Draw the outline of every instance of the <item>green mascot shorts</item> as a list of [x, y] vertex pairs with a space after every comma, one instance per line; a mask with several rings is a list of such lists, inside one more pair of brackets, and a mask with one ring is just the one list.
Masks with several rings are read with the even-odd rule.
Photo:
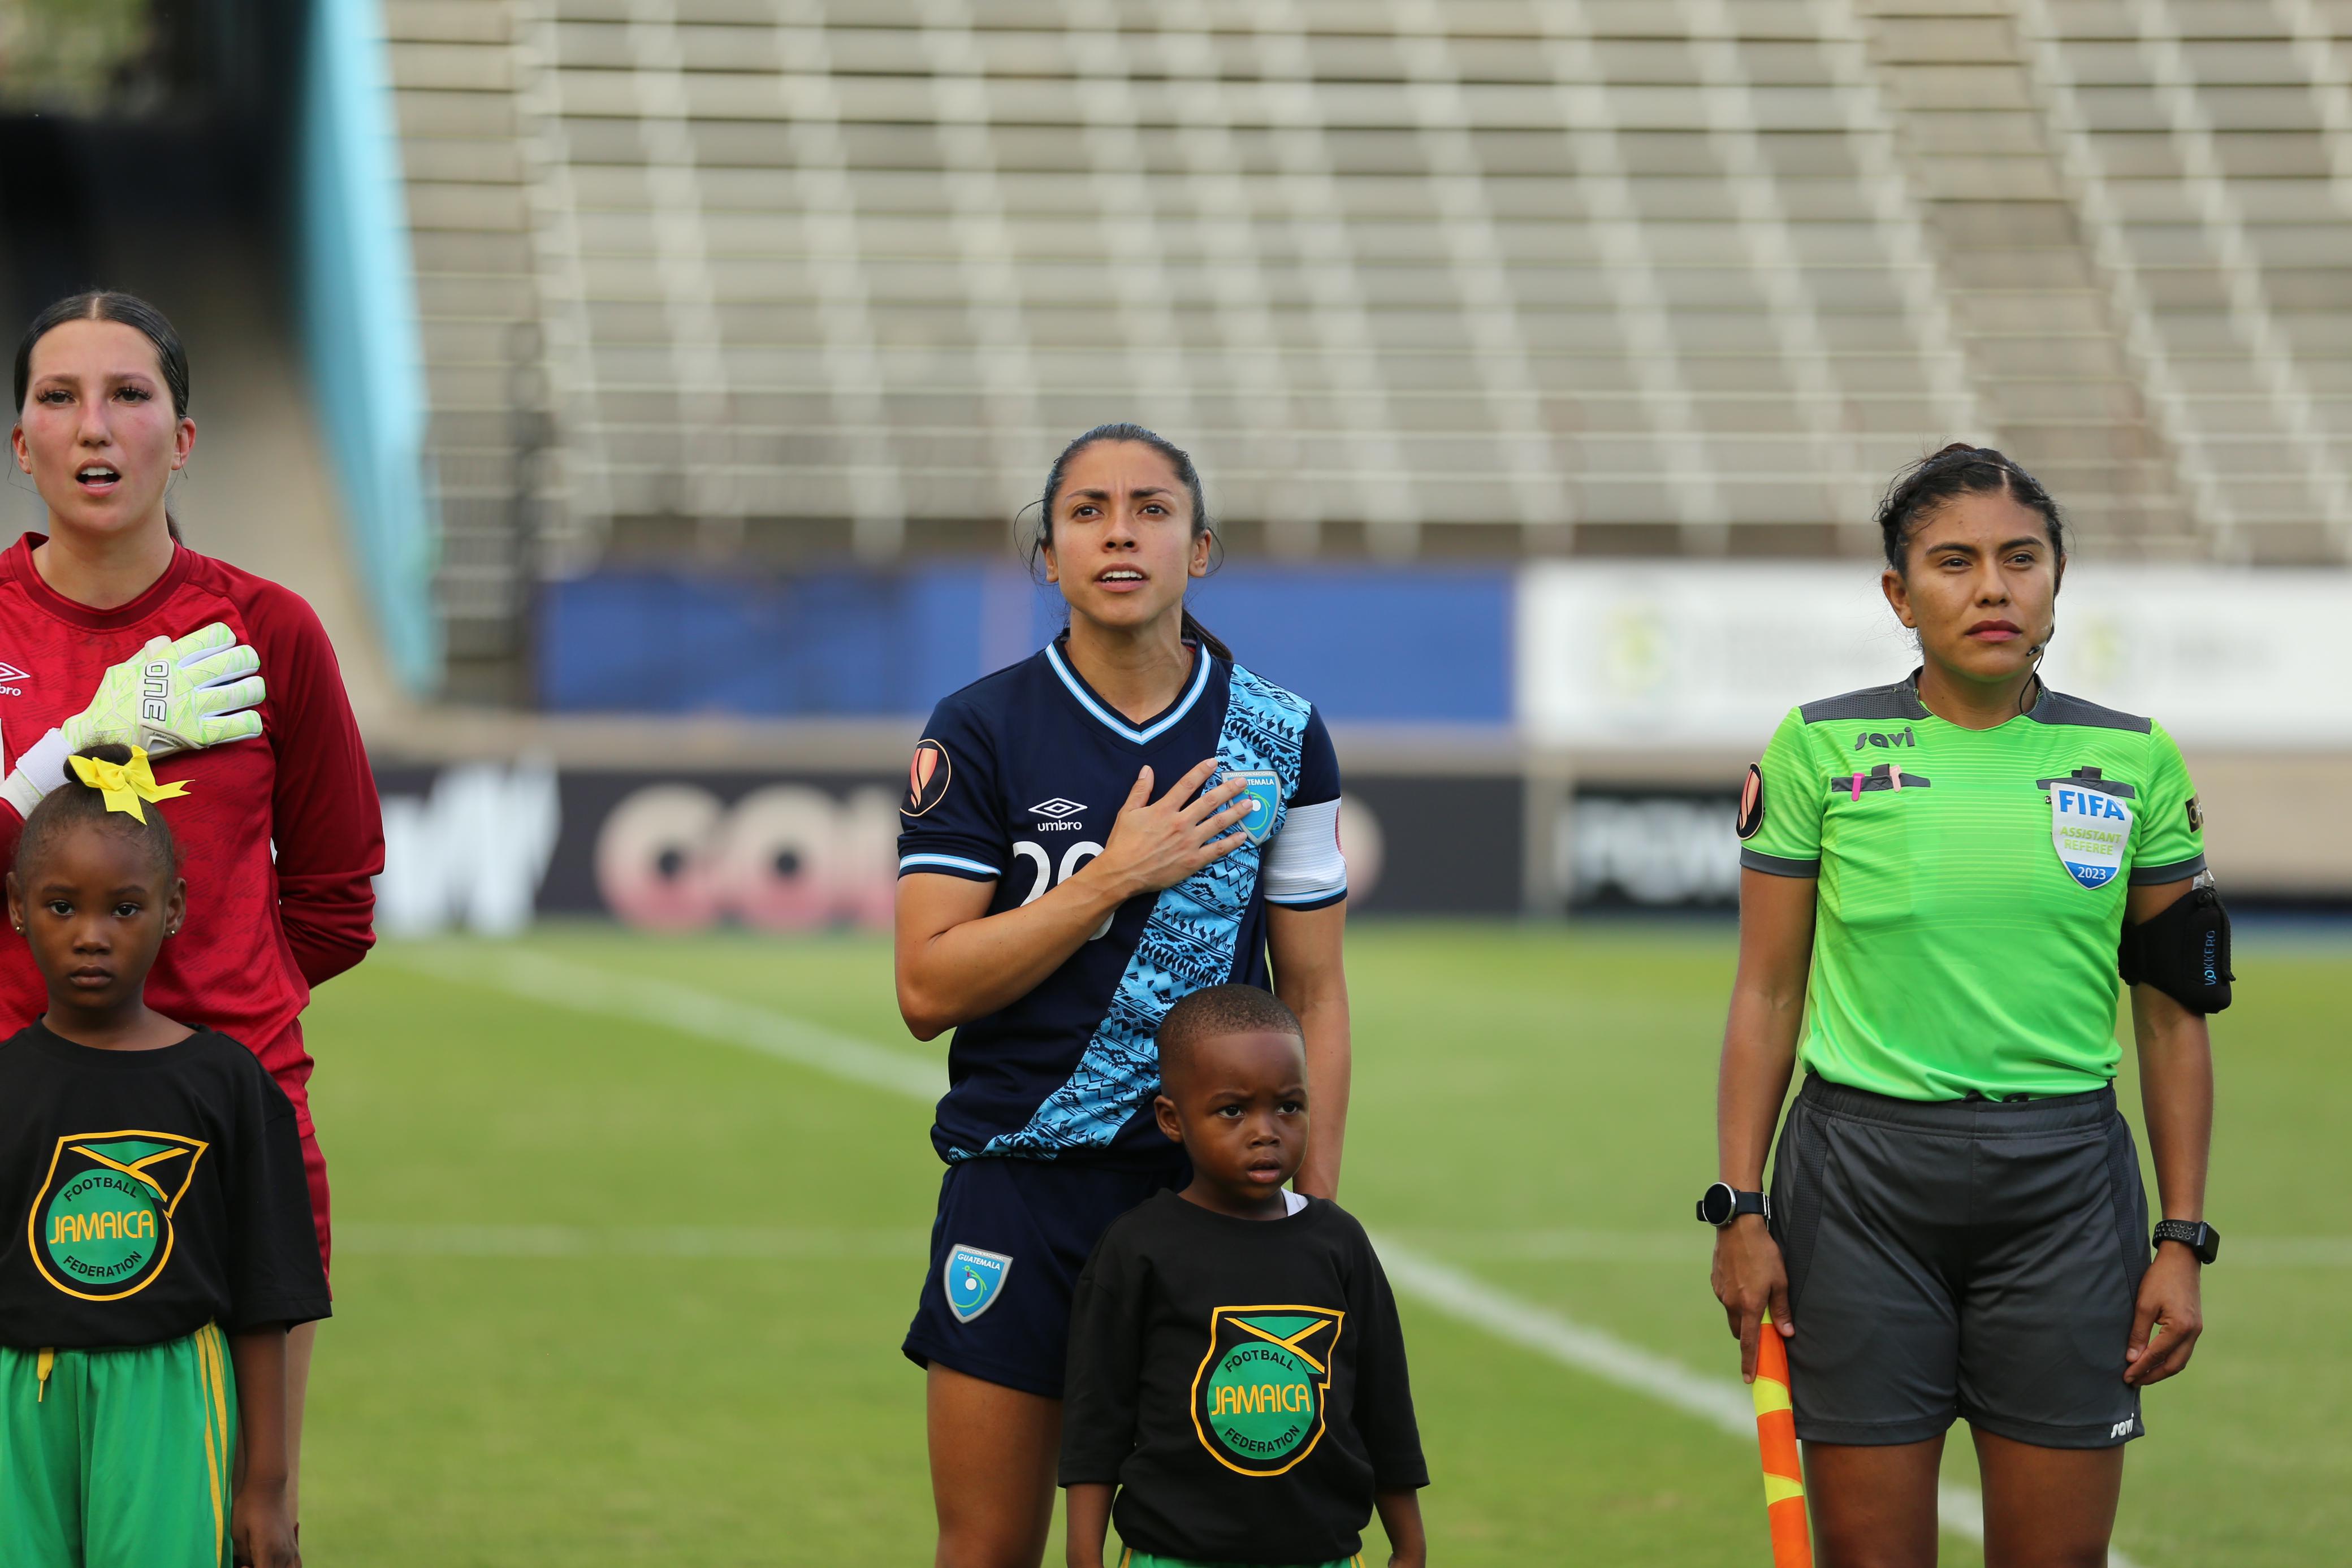
[[223, 1568], [228, 1562], [231, 1474], [235, 1453], [234, 1381], [225, 1335], [209, 1323], [190, 1336], [159, 1344], [119, 1349], [46, 1351], [0, 1347], [0, 1561], [12, 1568]]

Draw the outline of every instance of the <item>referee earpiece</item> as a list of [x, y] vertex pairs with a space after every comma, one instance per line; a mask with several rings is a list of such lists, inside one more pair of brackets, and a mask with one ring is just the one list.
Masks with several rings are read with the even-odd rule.
[[2043, 659], [2048, 643], [2054, 637], [2055, 624], [2053, 620], [2046, 628], [2037, 642], [2029, 647], [2028, 653], [2032, 664], [2028, 680], [2019, 693], [2017, 712], [2023, 713], [2028, 710], [2027, 695], [2042, 688], [2039, 667]]

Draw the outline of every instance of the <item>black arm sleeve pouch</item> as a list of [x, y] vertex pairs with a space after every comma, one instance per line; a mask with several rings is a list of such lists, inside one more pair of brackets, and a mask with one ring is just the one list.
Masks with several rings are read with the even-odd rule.
[[2231, 922], [2216, 889], [2207, 886], [2195, 888], [2143, 924], [2123, 925], [2118, 957], [2118, 972], [2128, 984], [2148, 984], [2177, 1000], [2188, 1010], [2202, 1015], [2224, 1010], [2231, 1002]]

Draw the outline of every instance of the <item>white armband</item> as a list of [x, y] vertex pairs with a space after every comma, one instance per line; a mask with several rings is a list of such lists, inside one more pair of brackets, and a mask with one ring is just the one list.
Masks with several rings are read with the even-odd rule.
[[1267, 847], [1261, 872], [1269, 903], [1279, 904], [1318, 903], [1343, 895], [1347, 889], [1346, 864], [1339, 839], [1339, 800], [1290, 807], [1283, 827]]

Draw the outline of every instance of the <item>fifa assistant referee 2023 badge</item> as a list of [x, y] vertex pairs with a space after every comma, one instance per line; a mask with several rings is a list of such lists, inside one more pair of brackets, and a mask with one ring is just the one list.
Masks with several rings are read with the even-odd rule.
[[2092, 777], [2049, 781], [2053, 841], [2060, 862], [2071, 877], [2086, 889], [2104, 887], [2122, 871], [2134, 821], [2133, 810], [2120, 789], [2096, 777], [2097, 769], [2083, 769]]
[[133, 656], [108, 668], [89, 706], [26, 749], [0, 787], [0, 795], [24, 818], [62, 780], [68, 758], [95, 745], [128, 745], [153, 758], [256, 737], [263, 732], [258, 707], [268, 695], [257, 653], [223, 622], [213, 622], [175, 641], [155, 636]]

